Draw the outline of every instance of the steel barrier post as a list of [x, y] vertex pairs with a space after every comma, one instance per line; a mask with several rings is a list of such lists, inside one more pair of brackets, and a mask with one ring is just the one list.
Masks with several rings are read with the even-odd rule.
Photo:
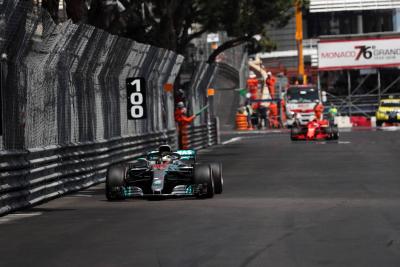
[[215, 117], [215, 122], [216, 138], [217, 144], [221, 144], [220, 128], [220, 124], [219, 117]]
[[351, 71], [347, 70], [348, 86], [348, 111], [350, 118], [352, 114], [351, 107], [352, 109], [351, 96], [351, 79], [350, 72]]
[[[7, 65], [7, 56], [6, 52], [1, 54], [0, 63], [0, 137], [2, 137], [4, 133], [3, 130], [4, 125], [5, 109], [4, 110], [5, 105], [5, 101], [4, 99], [6, 82], [7, 72], [6, 63]], [[3, 148], [4, 146], [3, 142], [3, 138], [0, 139], [1, 145], [0, 143], [0, 148]]]
[[377, 69], [377, 74], [378, 90], [378, 100], [380, 103], [381, 97], [381, 78], [380, 69]]

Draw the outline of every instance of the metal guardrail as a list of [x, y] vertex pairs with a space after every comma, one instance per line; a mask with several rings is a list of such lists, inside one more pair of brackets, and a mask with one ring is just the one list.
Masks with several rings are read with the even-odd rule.
[[[100, 142], [90, 142], [65, 146], [58, 146], [20, 151], [4, 151], [0, 153], [0, 215], [23, 208], [30, 207], [66, 194], [86, 188], [99, 183], [104, 182], [107, 169], [110, 165], [131, 160], [140, 156], [148, 151], [166, 143], [171, 144], [175, 149], [176, 139], [176, 131], [172, 130], [167, 132], [153, 133], [146, 135], [116, 138]], [[219, 144], [218, 118], [216, 118], [204, 125], [189, 127], [189, 133], [190, 147], [197, 150]]]
[[189, 138], [189, 142], [188, 146], [191, 148], [196, 150], [204, 148], [211, 146], [216, 145], [219, 143], [218, 119], [217, 118], [207, 124], [199, 126], [193, 126], [189, 128], [188, 132]]
[[176, 144], [176, 131], [148, 134], [147, 135], [118, 138], [102, 142], [93, 142], [62, 147], [0, 153], [0, 215], [22, 208], [29, 207], [65, 194], [85, 188], [104, 181], [107, 169], [110, 165], [131, 160], [142, 155], [148, 150], [153, 149], [164, 143]]

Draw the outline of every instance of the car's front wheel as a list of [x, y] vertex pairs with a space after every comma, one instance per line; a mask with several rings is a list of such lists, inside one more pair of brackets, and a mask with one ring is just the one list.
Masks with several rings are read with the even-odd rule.
[[300, 127], [296, 126], [293, 126], [291, 129], [290, 136], [292, 141], [296, 141], [298, 140], [297, 136], [301, 134], [301, 130]]
[[106, 196], [107, 200], [111, 201], [116, 200], [120, 200], [124, 198], [121, 191], [125, 184], [125, 167], [120, 165], [116, 165], [110, 167], [107, 172], [106, 180], [106, 184], [105, 188], [106, 192]]

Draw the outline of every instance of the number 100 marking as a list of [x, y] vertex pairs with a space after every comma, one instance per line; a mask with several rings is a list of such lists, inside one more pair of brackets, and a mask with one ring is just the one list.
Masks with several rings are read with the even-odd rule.
[[131, 85], [134, 86], [136, 92], [132, 93], [131, 94], [129, 98], [132, 105], [130, 112], [132, 118], [138, 119], [143, 117], [144, 113], [144, 109], [142, 105], [143, 103], [143, 96], [141, 92], [141, 79], [137, 79], [133, 81], [132, 80]]

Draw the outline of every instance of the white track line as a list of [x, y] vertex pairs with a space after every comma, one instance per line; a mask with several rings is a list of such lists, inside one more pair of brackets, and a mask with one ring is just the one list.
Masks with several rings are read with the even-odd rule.
[[400, 130], [400, 127], [398, 126], [388, 126], [384, 127], [381, 127], [380, 130], [385, 131], [396, 131]]
[[94, 196], [92, 195], [78, 194], [74, 194], [65, 196], [66, 197], [72, 198], [75, 197], [79, 197], [90, 198]]
[[231, 139], [226, 141], [222, 143], [222, 145], [226, 145], [232, 143], [242, 140], [242, 137], [234, 137], [236, 138], [231, 138]]
[[7, 215], [3, 217], [0, 217], [0, 224], [9, 223], [13, 221], [14, 221], [26, 218], [42, 215], [42, 212], [32, 212], [28, 213], [15, 213]]

